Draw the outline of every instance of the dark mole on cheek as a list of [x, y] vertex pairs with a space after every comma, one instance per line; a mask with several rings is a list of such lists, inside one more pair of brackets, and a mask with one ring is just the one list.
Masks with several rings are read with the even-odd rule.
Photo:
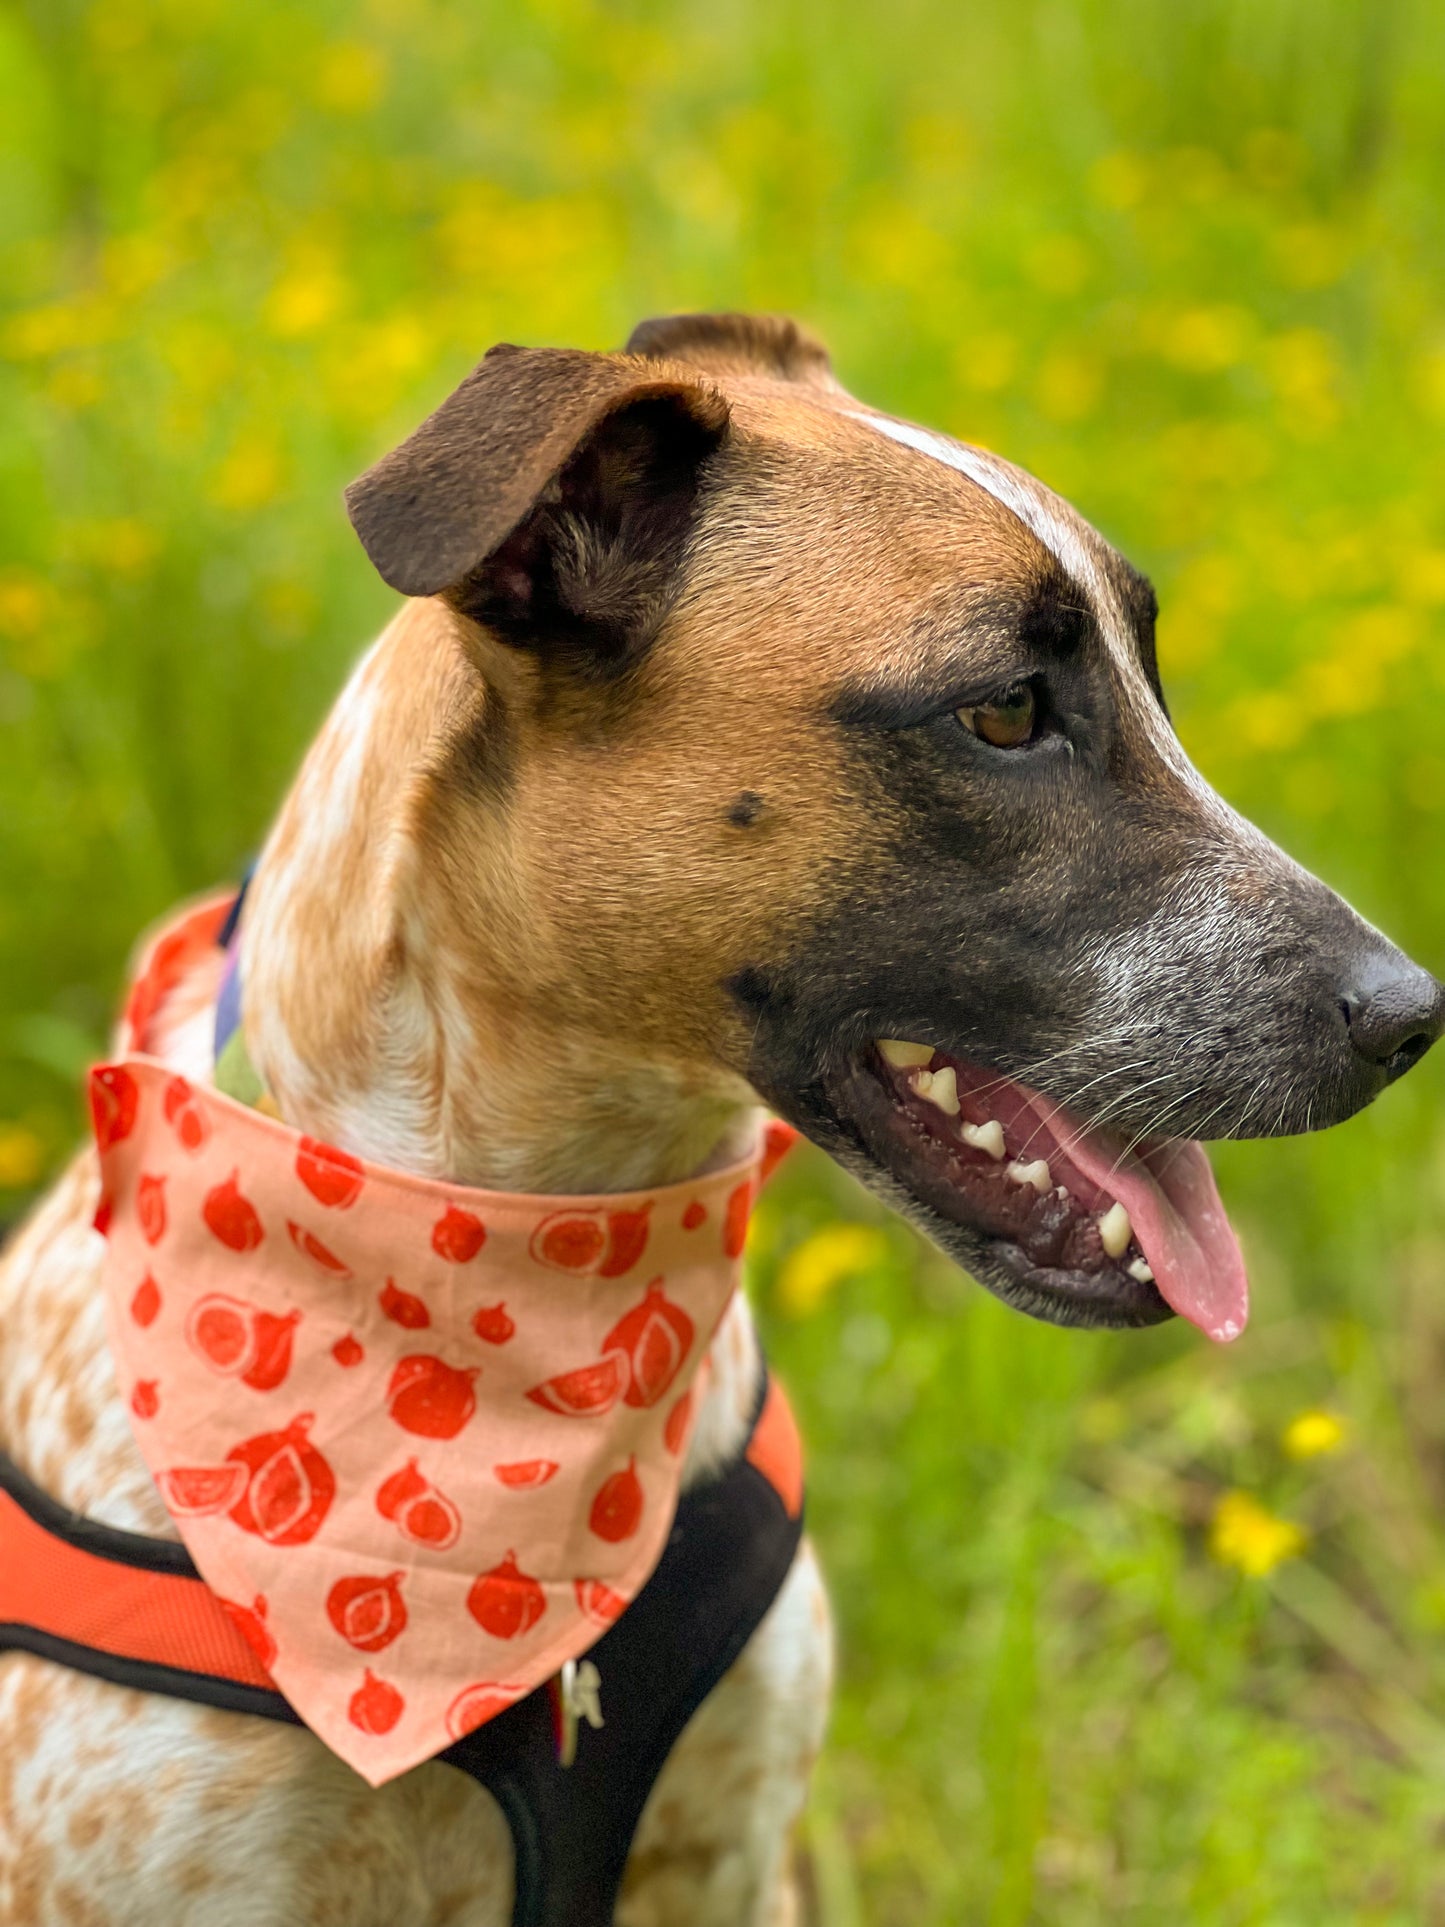
[[749, 828], [765, 813], [767, 806], [764, 798], [755, 792], [745, 790], [736, 797], [726, 813], [727, 821], [735, 827]]

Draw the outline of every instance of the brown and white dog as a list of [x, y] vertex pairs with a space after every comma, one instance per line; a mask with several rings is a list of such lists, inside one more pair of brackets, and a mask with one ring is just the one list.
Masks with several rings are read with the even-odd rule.
[[[1418, 1058], [1443, 1025], [1440, 987], [1224, 805], [1187, 762], [1158, 685], [1149, 586], [1058, 497], [1000, 459], [869, 410], [838, 387], [822, 349], [790, 323], [716, 315], [645, 323], [622, 356], [498, 347], [420, 430], [354, 486], [349, 507], [372, 562], [409, 600], [357, 670], [308, 757], [259, 864], [244, 928], [249, 1053], [288, 1122], [380, 1162], [495, 1189], [601, 1191], [674, 1181], [727, 1154], [765, 1099], [1006, 1299], [1060, 1323], [1145, 1324], [1179, 1307], [1208, 1322], [1210, 1231], [1167, 1172], [1181, 1137], [1295, 1132], [1345, 1118]], [[373, 1792], [304, 1731], [129, 1692], [24, 1655], [0, 1656], [0, 1923], [108, 1927], [502, 1927], [512, 1882], [507, 1828], [487, 1794], [435, 1763]], [[659, 1780], [635, 1842], [618, 1919], [630, 1927], [779, 1927], [796, 1919], [788, 1843], [823, 1729], [831, 1665], [826, 1601], [807, 1546], [752, 1644], [694, 1719]], [[0, 1447], [66, 1506], [153, 1535], [172, 1531], [118, 1399], [101, 1316], [94, 1155], [84, 1153], [15, 1240], [0, 1269]], [[690, 1480], [737, 1448], [758, 1366], [748, 1309], [737, 1302], [716, 1344], [716, 1377], [690, 1453]], [[214, 974], [190, 984], [166, 1051], [190, 1078], [209, 1076]], [[1123, 1228], [1098, 1172], [1125, 1168], [1179, 1238]]]

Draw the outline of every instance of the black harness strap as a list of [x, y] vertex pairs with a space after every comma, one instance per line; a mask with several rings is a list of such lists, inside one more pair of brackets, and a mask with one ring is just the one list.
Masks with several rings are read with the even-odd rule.
[[[743, 1650], [776, 1597], [798, 1551], [803, 1522], [754, 1463], [742, 1454], [719, 1477], [682, 1495], [663, 1555], [645, 1587], [587, 1655], [600, 1672], [603, 1727], [580, 1727], [575, 1762], [564, 1768], [558, 1759], [551, 1694], [542, 1687], [437, 1756], [474, 1778], [498, 1800], [511, 1830], [517, 1870], [511, 1927], [609, 1927], [631, 1842], [650, 1791], [689, 1720]], [[0, 1648], [22, 1649], [117, 1683], [253, 1715], [299, 1724], [282, 1695], [210, 1675], [108, 1655], [25, 1624], [0, 1624]], [[0, 1486], [47, 1532], [98, 1555], [142, 1570], [197, 1576], [183, 1547], [103, 1526], [65, 1511], [0, 1455]], [[752, 1430], [756, 1430], [769, 1385], [764, 1371]]]

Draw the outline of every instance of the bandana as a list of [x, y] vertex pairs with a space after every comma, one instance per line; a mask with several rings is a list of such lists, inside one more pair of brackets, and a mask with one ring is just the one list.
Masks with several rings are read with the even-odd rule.
[[710, 1377], [708, 1346], [738, 1282], [748, 1215], [765, 1162], [784, 1145], [783, 1127], [742, 1163], [689, 1182], [632, 1194], [527, 1197], [428, 1181], [357, 1158], [178, 1075], [141, 1049], [156, 1011], [220, 922], [212, 905], [160, 939], [130, 1001], [123, 1057], [92, 1072], [91, 1101], [103, 1179], [97, 1223], [109, 1239], [104, 1275], [113, 1355], [137, 1440], [186, 1548], [300, 1718], [373, 1786], [434, 1755], [577, 1660], [636, 1595], [658, 1562], [671, 1526], [691, 1424]]

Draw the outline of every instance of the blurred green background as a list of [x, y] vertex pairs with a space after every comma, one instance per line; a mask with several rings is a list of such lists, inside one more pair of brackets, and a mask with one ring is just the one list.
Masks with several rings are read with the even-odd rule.
[[[77, 1073], [100, 1046], [133, 934], [180, 894], [237, 873], [353, 657], [392, 606], [345, 527], [338, 488], [416, 422], [496, 339], [615, 346], [641, 315], [709, 305], [794, 310], [821, 331], [858, 394], [1007, 452], [1076, 500], [1159, 584], [1163, 667], [1185, 743], [1223, 792], [1438, 970], [1445, 965], [1445, 664], [1444, 13], [1419, 0], [708, 0], [708, 4], [274, 0], [11, 0], [0, 21], [0, 1176], [18, 1208], [77, 1133]], [[1178, 1328], [1118, 1337], [1055, 1333], [1004, 1312], [812, 1157], [796, 1156], [755, 1226], [754, 1273], [772, 1350], [794, 1388], [811, 1446], [813, 1516], [841, 1620], [842, 1690], [802, 1843], [813, 1918], [828, 1927], [1445, 1922], [1445, 1140], [1443, 1052], [1372, 1111], [1322, 1139], [1221, 1149], [1217, 1165], [1253, 1264], [1256, 1322], [1228, 1353]]]

